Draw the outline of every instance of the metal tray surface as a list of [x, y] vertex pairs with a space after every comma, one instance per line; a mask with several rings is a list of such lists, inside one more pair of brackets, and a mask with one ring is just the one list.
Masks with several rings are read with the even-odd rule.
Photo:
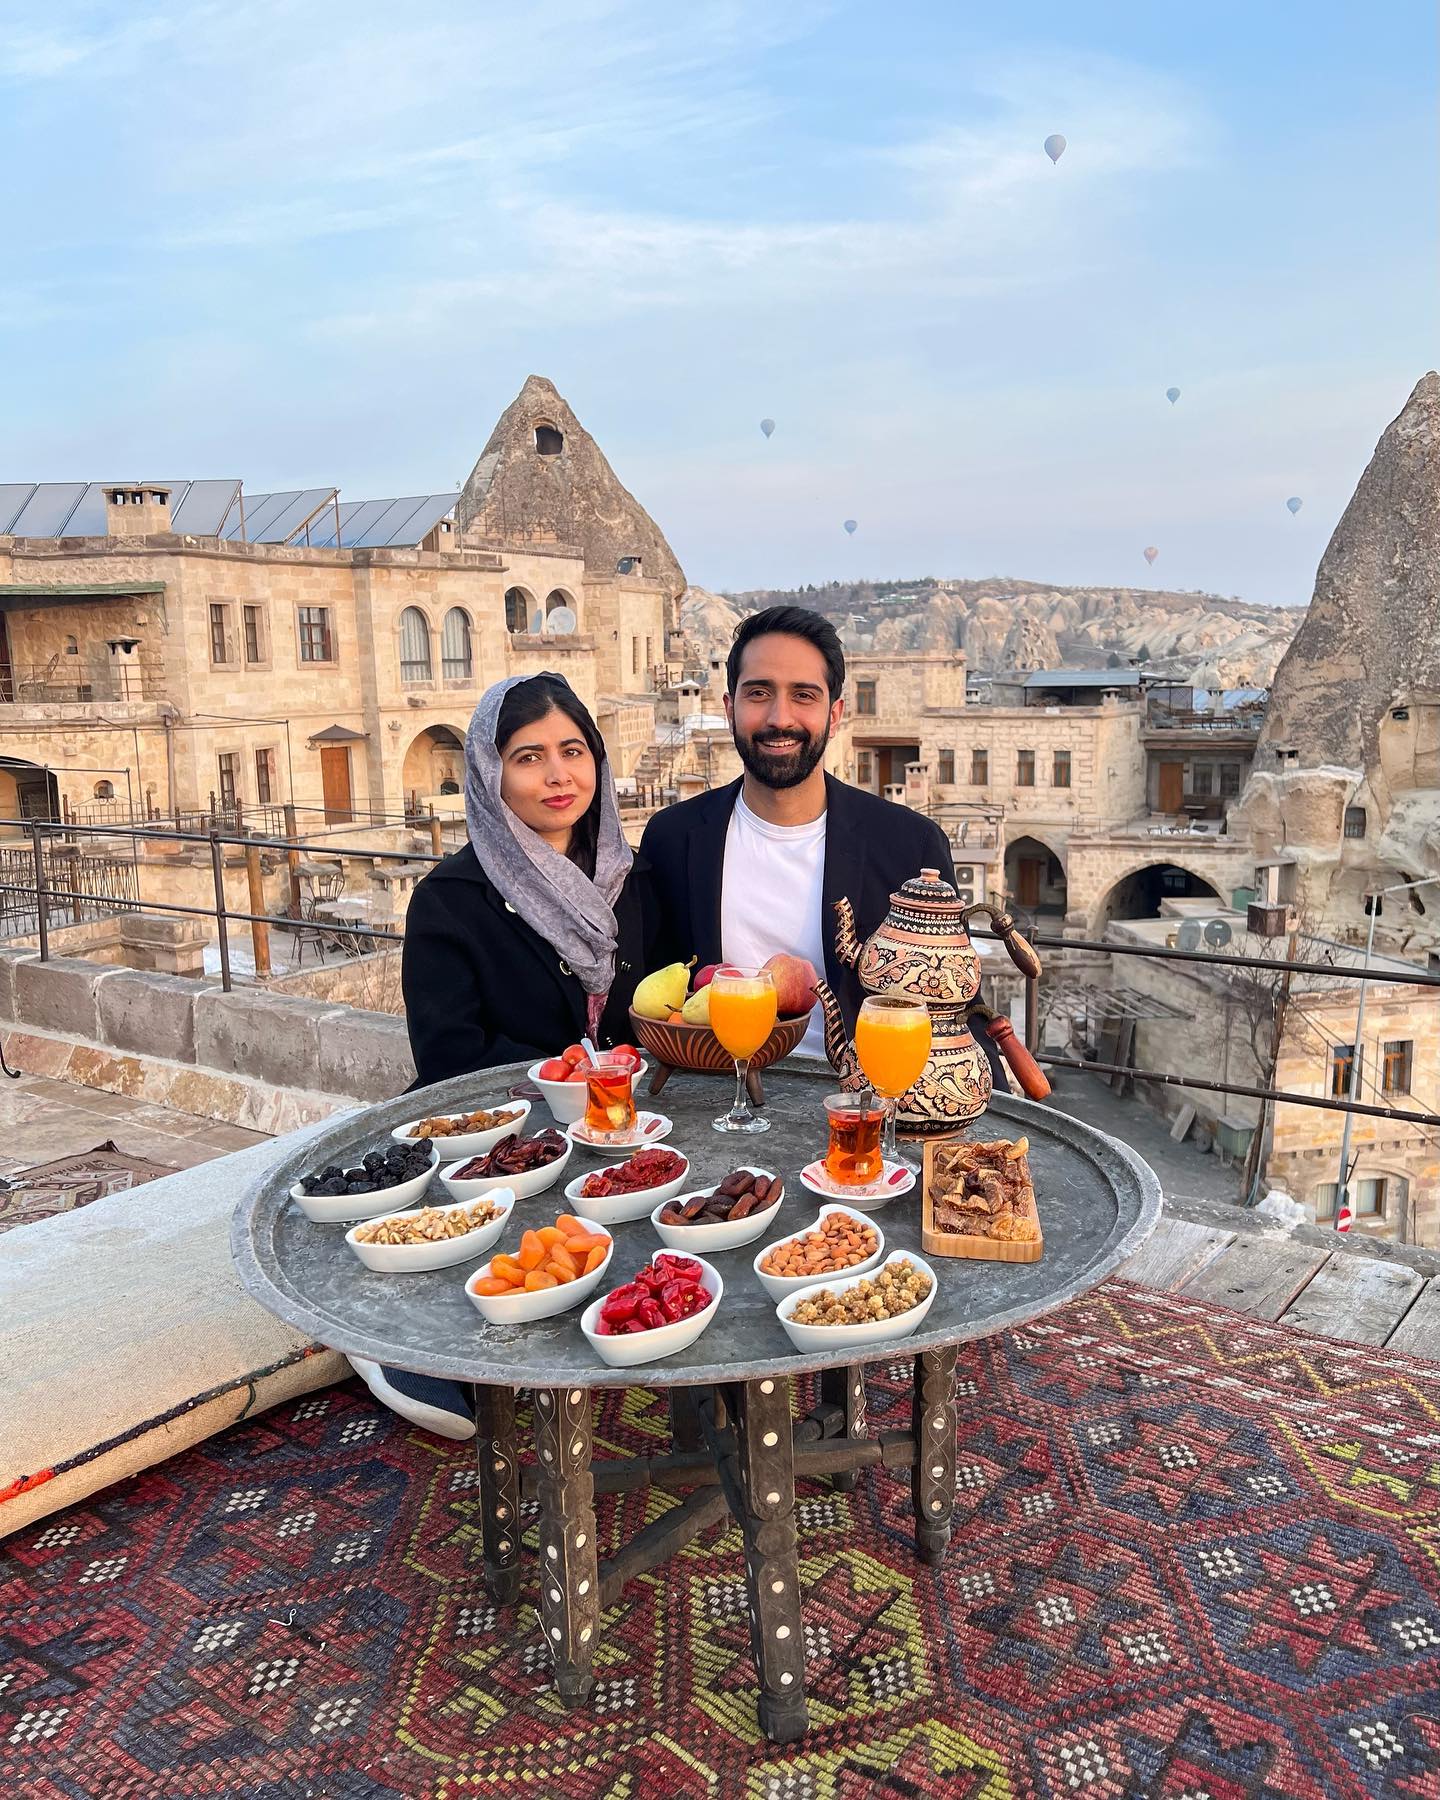
[[[1031, 1265], [932, 1258], [941, 1289], [920, 1331], [901, 1341], [808, 1355], [794, 1351], [751, 1267], [758, 1249], [814, 1219], [821, 1202], [801, 1188], [798, 1171], [824, 1149], [823, 1095], [835, 1087], [829, 1072], [776, 1066], [766, 1080], [769, 1133], [751, 1136], [717, 1134], [710, 1122], [730, 1101], [730, 1083], [711, 1077], [676, 1077], [661, 1098], [676, 1126], [667, 1143], [690, 1157], [694, 1187], [708, 1185], [743, 1163], [769, 1168], [785, 1176], [786, 1198], [764, 1239], [711, 1258], [726, 1282], [718, 1317], [687, 1351], [633, 1368], [612, 1369], [600, 1363], [578, 1327], [583, 1305], [550, 1320], [503, 1328], [485, 1323], [464, 1293], [464, 1282], [483, 1258], [429, 1274], [380, 1275], [367, 1271], [343, 1243], [345, 1226], [312, 1224], [288, 1196], [301, 1175], [335, 1161], [345, 1166], [387, 1141], [392, 1127], [420, 1115], [495, 1105], [526, 1075], [520, 1064], [463, 1077], [343, 1116], [291, 1152], [239, 1200], [230, 1235], [241, 1283], [262, 1306], [323, 1345], [385, 1364], [447, 1378], [516, 1388], [674, 1386], [744, 1380], [899, 1357], [999, 1332], [1047, 1313], [1092, 1287], [1138, 1250], [1158, 1222], [1162, 1192], [1151, 1168], [1124, 1144], [1042, 1104], [1000, 1095], [972, 1129], [979, 1136], [1026, 1136], [1045, 1237], [1043, 1258]], [[605, 1290], [620, 1284], [662, 1248], [647, 1217], [613, 1229], [616, 1247]], [[921, 1251], [919, 1185], [874, 1213], [889, 1248]], [[498, 1249], [514, 1249], [524, 1228], [549, 1223], [566, 1205], [561, 1184], [517, 1205]], [[566, 1179], [620, 1158], [576, 1150]], [[549, 1122], [542, 1102], [527, 1123], [535, 1131]], [[426, 1197], [432, 1203], [447, 1198], [437, 1178]]]

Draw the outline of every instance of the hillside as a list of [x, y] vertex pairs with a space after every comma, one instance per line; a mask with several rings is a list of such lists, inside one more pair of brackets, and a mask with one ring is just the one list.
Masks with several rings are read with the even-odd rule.
[[689, 588], [682, 601], [682, 624], [700, 648], [723, 651], [740, 616], [775, 604], [801, 604], [826, 613], [841, 627], [851, 648], [884, 651], [963, 649], [972, 671], [991, 673], [1050, 666], [1103, 666], [1112, 655], [1127, 663], [1133, 657], [1209, 684], [1267, 686], [1305, 613], [1206, 594], [1127, 588], [1066, 587], [1001, 578], [978, 581], [943, 581], [927, 578], [790, 590], [756, 590], [727, 596]]

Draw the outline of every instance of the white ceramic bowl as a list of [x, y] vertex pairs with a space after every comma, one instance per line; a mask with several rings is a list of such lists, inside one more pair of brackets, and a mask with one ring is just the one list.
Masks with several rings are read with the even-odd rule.
[[[565, 1188], [565, 1197], [575, 1215], [601, 1226], [609, 1226], [641, 1218], [680, 1193], [689, 1177], [691, 1163], [681, 1155], [683, 1166], [679, 1174], [667, 1182], [631, 1192], [609, 1196], [586, 1197], [579, 1192], [585, 1182], [607, 1170], [591, 1170], [571, 1180]], [[623, 1165], [610, 1163], [610, 1169]]]
[[[843, 1277], [865, 1273], [879, 1264], [884, 1254], [884, 1236], [876, 1222], [853, 1205], [835, 1202], [822, 1206], [816, 1217], [805, 1225], [764, 1247], [755, 1257], [753, 1266], [758, 1280], [772, 1300], [780, 1301], [802, 1288], [823, 1285], [833, 1278], [816, 1276], [780, 1277], [765, 1273], [760, 1265], [773, 1249], [796, 1238], [802, 1238], [817, 1227], [826, 1216], [835, 1213], [845, 1213], [870, 1225], [877, 1234], [877, 1248], [871, 1256], [844, 1269]], [[838, 1273], [833, 1279], [842, 1279], [842, 1274]]]
[[614, 1242], [612, 1238], [605, 1260], [593, 1271], [556, 1287], [534, 1291], [521, 1290], [502, 1296], [481, 1296], [474, 1291], [474, 1283], [489, 1274], [489, 1260], [467, 1278], [466, 1294], [472, 1304], [487, 1322], [499, 1325], [526, 1323], [554, 1316], [569, 1310], [592, 1295], [599, 1284], [604, 1280], [614, 1255]]
[[[356, 1235], [365, 1221], [347, 1231], [345, 1241], [362, 1263], [377, 1273], [422, 1272], [455, 1265], [486, 1254], [498, 1239], [507, 1223], [514, 1204], [514, 1193], [502, 1190], [484, 1197], [501, 1207], [498, 1216], [489, 1223], [459, 1236], [425, 1243], [396, 1245], [372, 1243], [359, 1240]], [[448, 1211], [474, 1204], [471, 1200], [443, 1204], [434, 1210]], [[378, 1220], [396, 1216], [414, 1216], [410, 1213], [398, 1214], [378, 1214]]]
[[[514, 1111], [517, 1115], [511, 1122], [491, 1130], [446, 1136], [427, 1140], [414, 1137], [415, 1126], [423, 1121], [412, 1121], [394, 1130], [391, 1135], [398, 1143], [433, 1142], [446, 1161], [463, 1160], [486, 1153], [506, 1137], [518, 1135], [524, 1128], [533, 1104], [527, 1100], [507, 1100], [501, 1105], [466, 1110]], [[461, 1113], [449, 1117], [464, 1117]], [[431, 1117], [445, 1115], [425, 1115]]]
[[568, 1142], [561, 1155], [538, 1168], [520, 1174], [503, 1174], [477, 1179], [457, 1179], [455, 1171], [464, 1166], [464, 1159], [447, 1165], [440, 1170], [440, 1179], [453, 1200], [472, 1199], [503, 1188], [512, 1189], [516, 1200], [528, 1198], [545, 1191], [563, 1176], [573, 1154], [573, 1145]]
[[776, 1306], [777, 1318], [797, 1350], [804, 1352], [846, 1348], [905, 1338], [916, 1330], [932, 1306], [938, 1289], [934, 1268], [916, 1253], [896, 1250], [890, 1253], [883, 1266], [905, 1260], [930, 1277], [930, 1292], [920, 1304], [900, 1316], [867, 1324], [830, 1326], [796, 1324], [789, 1316], [807, 1294], [826, 1288], [837, 1293], [866, 1278], [866, 1271], [809, 1283], [807, 1287], [789, 1295]]
[[[668, 1198], [655, 1206], [650, 1215], [656, 1233], [667, 1248], [682, 1254], [693, 1255], [717, 1253], [736, 1248], [753, 1241], [768, 1229], [784, 1199], [783, 1190], [781, 1196], [765, 1208], [740, 1220], [697, 1224], [664, 1224], [659, 1216], [668, 1202]], [[773, 1172], [748, 1165], [740, 1165], [755, 1175], [773, 1176]], [[706, 1189], [696, 1190], [677, 1198], [688, 1199], [699, 1193], [712, 1194], [717, 1183]]]
[[418, 1205], [439, 1165], [439, 1155], [432, 1149], [431, 1164], [423, 1174], [393, 1186], [364, 1193], [332, 1196], [305, 1193], [298, 1183], [291, 1187], [290, 1196], [312, 1221], [319, 1223], [346, 1223], [368, 1220]]
[[[540, 1090], [555, 1122], [563, 1127], [577, 1122], [582, 1118], [585, 1110], [587, 1091], [584, 1081], [566, 1082], [543, 1080], [536, 1074], [543, 1061], [553, 1060], [548, 1058], [531, 1065], [527, 1072], [528, 1079]], [[632, 1095], [635, 1091], [635, 1086], [648, 1071], [649, 1065], [642, 1057], [640, 1068], [632, 1079]]]
[[619, 1336], [599, 1335], [595, 1329], [604, 1301], [603, 1295], [588, 1305], [580, 1320], [582, 1331], [601, 1361], [613, 1367], [627, 1367], [646, 1364], [673, 1354], [696, 1341], [718, 1313], [723, 1294], [723, 1281], [718, 1271], [702, 1258], [696, 1258], [702, 1268], [702, 1285], [713, 1297], [711, 1304], [702, 1311], [686, 1319], [638, 1333]]

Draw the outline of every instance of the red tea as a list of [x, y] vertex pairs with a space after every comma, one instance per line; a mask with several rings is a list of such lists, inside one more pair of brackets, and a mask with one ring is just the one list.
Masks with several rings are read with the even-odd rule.
[[827, 1104], [829, 1140], [825, 1161], [826, 1171], [838, 1185], [862, 1185], [877, 1179], [882, 1171], [880, 1144], [884, 1113], [878, 1108], [863, 1112], [856, 1106], [845, 1109], [834, 1108]]
[[633, 1076], [628, 1062], [619, 1066], [608, 1066], [603, 1062], [586, 1071], [587, 1098], [585, 1124], [588, 1131], [596, 1137], [609, 1136], [627, 1137], [632, 1134], [636, 1123], [636, 1111], [633, 1096]]

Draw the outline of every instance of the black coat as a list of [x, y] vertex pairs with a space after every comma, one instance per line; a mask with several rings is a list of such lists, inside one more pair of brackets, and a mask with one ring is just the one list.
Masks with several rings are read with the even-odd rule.
[[[923, 868], [936, 868], [944, 880], [955, 882], [951, 849], [939, 825], [915, 812], [826, 775], [827, 821], [821, 907], [826, 979], [837, 997], [852, 1034], [864, 992], [855, 969], [841, 963], [836, 955], [834, 902], [848, 895], [862, 941], [879, 925], [889, 911], [891, 894]], [[700, 965], [721, 961], [721, 902], [726, 834], [742, 781], [724, 786], [658, 812], [646, 827], [640, 850], [650, 869], [658, 936], [651, 958], [655, 966], [696, 956]]]
[[[586, 996], [580, 982], [549, 943], [510, 907], [482, 869], [469, 844], [434, 866], [412, 893], [405, 924], [402, 976], [408, 1031], [420, 1086], [497, 1065], [556, 1056], [587, 1030]], [[647, 871], [638, 857], [615, 906], [619, 930], [615, 977], [599, 1030], [601, 1047], [629, 1038], [628, 1002], [646, 969]]]

